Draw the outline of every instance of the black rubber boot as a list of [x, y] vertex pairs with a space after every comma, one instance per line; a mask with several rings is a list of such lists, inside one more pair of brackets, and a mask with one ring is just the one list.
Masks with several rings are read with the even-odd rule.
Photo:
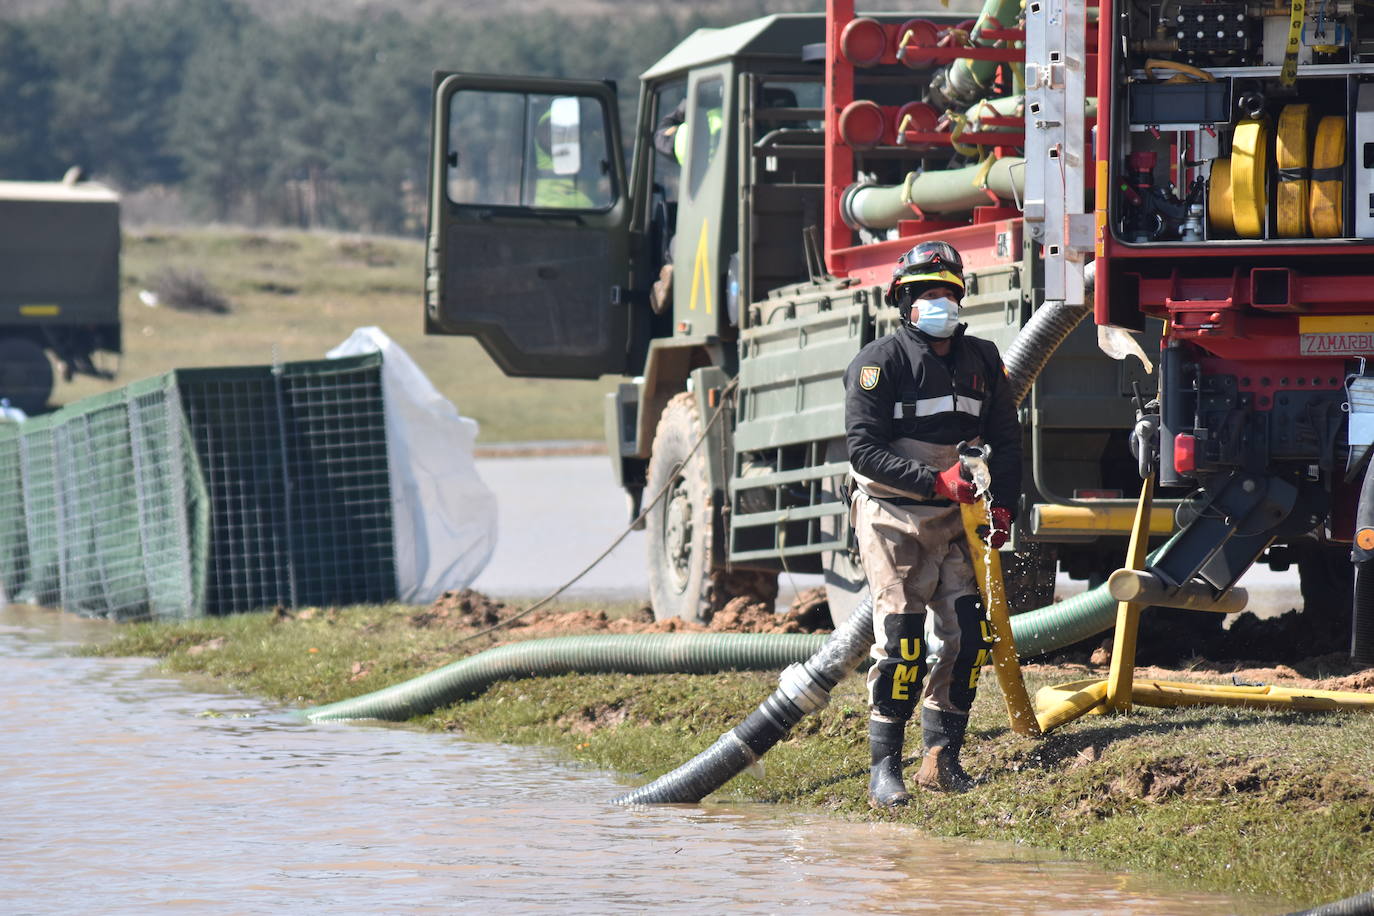
[[964, 742], [968, 718], [964, 715], [921, 707], [921, 719], [925, 750], [916, 781], [921, 787], [935, 791], [963, 793], [974, 787], [974, 781], [963, 769], [958, 759]]
[[869, 805], [876, 809], [891, 809], [907, 804], [911, 798], [902, 777], [902, 756], [906, 723], [869, 719], [869, 736], [871, 755], [871, 773], [869, 789]]

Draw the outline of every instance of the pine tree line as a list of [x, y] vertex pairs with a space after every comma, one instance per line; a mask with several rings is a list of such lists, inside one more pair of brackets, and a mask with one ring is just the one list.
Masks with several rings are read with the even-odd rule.
[[633, 116], [638, 74], [697, 26], [730, 24], [768, 11], [769, 0], [742, 0], [736, 15], [682, 13], [684, 4], [637, 8], [633, 17], [577, 18], [546, 14], [477, 20], [438, 16], [419, 20], [393, 13], [358, 20], [306, 17], [280, 22], [263, 19], [238, 0], [162, 0], [113, 6], [108, 0], [73, 0], [49, 12], [0, 24], [0, 179], [55, 180], [73, 163], [129, 192], [154, 185], [175, 188], [208, 220], [328, 227], [387, 233], [414, 233], [423, 217], [432, 73], [438, 69], [616, 79], [624, 124]]

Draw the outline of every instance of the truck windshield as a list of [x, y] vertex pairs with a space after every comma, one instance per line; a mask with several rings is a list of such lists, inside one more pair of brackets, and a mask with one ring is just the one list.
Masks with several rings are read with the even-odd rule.
[[451, 97], [447, 157], [447, 194], [456, 204], [571, 210], [608, 210], [615, 198], [607, 140], [607, 115], [597, 98], [501, 91], [461, 90]]

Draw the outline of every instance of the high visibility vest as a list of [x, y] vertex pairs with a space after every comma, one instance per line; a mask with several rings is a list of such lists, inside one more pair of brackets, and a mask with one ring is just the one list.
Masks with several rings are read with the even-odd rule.
[[[674, 136], [674, 155], [679, 165], [685, 164], [689, 151], [689, 134], [688, 123], [684, 121], [676, 130]], [[722, 113], [720, 108], [707, 109], [706, 117], [713, 151], [722, 125]]]

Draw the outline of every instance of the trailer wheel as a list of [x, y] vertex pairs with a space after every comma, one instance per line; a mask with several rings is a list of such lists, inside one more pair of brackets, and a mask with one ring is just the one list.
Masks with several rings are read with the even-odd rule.
[[52, 366], [42, 347], [32, 340], [22, 337], [0, 337], [0, 398], [7, 398], [11, 404], [29, 414], [39, 413], [46, 407], [53, 389], [54, 377]]
[[651, 496], [668, 487], [662, 498], [651, 508], [646, 521], [648, 532], [648, 575], [652, 607], [657, 620], [673, 617], [705, 623], [712, 613], [712, 568], [714, 564], [713, 501], [704, 446], [688, 455], [703, 426], [694, 396], [686, 392], [675, 395], [664, 408], [657, 427], [648, 466], [646, 493]]

